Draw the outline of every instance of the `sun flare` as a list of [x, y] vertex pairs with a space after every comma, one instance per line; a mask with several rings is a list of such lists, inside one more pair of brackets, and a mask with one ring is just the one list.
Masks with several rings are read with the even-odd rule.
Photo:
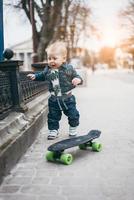
[[103, 29], [101, 40], [103, 46], [107, 46], [114, 47], [118, 44], [119, 40], [119, 34], [115, 28], [115, 30], [111, 28], [107, 29]]

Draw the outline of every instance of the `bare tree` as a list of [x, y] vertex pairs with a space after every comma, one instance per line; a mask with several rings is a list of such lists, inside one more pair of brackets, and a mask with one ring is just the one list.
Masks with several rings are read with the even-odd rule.
[[[90, 20], [91, 10], [89, 7], [87, 7], [83, 0], [66, 0], [64, 4], [64, 11], [62, 14], [62, 19], [61, 32], [62, 39], [67, 42], [68, 46], [68, 54], [70, 54], [69, 57], [70, 59], [70, 56], [73, 56], [73, 49], [77, 47], [78, 42], [81, 38], [81, 33], [83, 33], [83, 37], [86, 37], [86, 33], [88, 28], [88, 34], [90, 31], [91, 24]], [[70, 51], [71, 49], [71, 53]], [[89, 35], [88, 36], [89, 38]]]
[[80, 34], [80, 32], [84, 30], [88, 25], [86, 19], [89, 18], [89, 14], [91, 13], [90, 9], [84, 7], [84, 0], [37, 0], [39, 1], [33, 0], [16, 0], [14, 4], [14, 7], [19, 9], [23, 9], [27, 17], [32, 25], [33, 38], [34, 44], [34, 53], [37, 53], [38, 57], [38, 61], [43, 61], [45, 56], [45, 50], [49, 44], [50, 43], [58, 39], [64, 39], [67, 43], [70, 39], [73, 47], [74, 43], [76, 44]]
[[132, 44], [134, 44], [134, 0], [129, 0], [128, 2], [128, 6], [126, 6], [126, 8], [120, 11], [119, 15], [120, 21], [120, 23], [122, 30], [127, 30], [127, 34], [123, 41], [121, 41], [120, 46], [122, 49], [122, 50], [133, 54], [134, 56], [134, 52], [133, 49]]
[[[34, 39], [35, 48], [37, 52], [39, 61], [43, 61], [44, 60], [45, 50], [48, 45], [53, 39], [53, 37], [61, 20], [61, 16], [63, 3], [65, 1], [61, 0], [60, 1], [54, 0], [45, 0], [47, 1], [39, 0], [38, 1], [32, 0], [18, 0], [14, 5], [14, 7], [19, 9], [23, 9], [27, 17], [34, 28], [33, 33], [34, 31], [34, 36], [33, 41]], [[33, 15], [34, 13], [34, 17]]]
[[134, 32], [134, 0], [129, 0], [128, 6], [124, 9], [120, 11], [119, 16], [121, 20], [121, 24], [120, 22], [122, 28], [128, 28], [126, 29], [130, 32], [130, 36], [132, 34], [133, 36]]
[[83, 32], [83, 35], [86, 35], [86, 29], [87, 31], [87, 28], [89, 33], [91, 26], [89, 25], [91, 25], [89, 20], [90, 18], [91, 13], [91, 9], [87, 7], [83, 4], [82, 5], [81, 2], [77, 3], [73, 4], [71, 8], [69, 13], [70, 17], [70, 19], [69, 19], [72, 24], [75, 24], [75, 35], [73, 43], [75, 43], [76, 46], [79, 39], [81, 33]]

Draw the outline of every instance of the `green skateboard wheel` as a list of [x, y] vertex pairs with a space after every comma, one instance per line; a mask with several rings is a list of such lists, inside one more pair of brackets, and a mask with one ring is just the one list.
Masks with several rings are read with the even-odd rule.
[[46, 160], [50, 161], [54, 161], [55, 160], [54, 157], [54, 152], [48, 151], [46, 155]]
[[92, 145], [92, 150], [95, 151], [100, 152], [102, 149], [102, 144], [95, 142], [93, 142]]
[[60, 158], [60, 160], [63, 164], [70, 165], [73, 161], [73, 156], [70, 154], [62, 154]]

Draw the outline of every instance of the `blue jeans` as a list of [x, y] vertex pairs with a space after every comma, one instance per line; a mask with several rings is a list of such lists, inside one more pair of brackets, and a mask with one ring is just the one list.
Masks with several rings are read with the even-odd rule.
[[[61, 120], [62, 112], [68, 117], [68, 122], [71, 127], [75, 127], [79, 125], [79, 118], [80, 116], [78, 110], [76, 108], [76, 102], [74, 94], [69, 97], [65, 98], [60, 97], [56, 97], [52, 95], [49, 99], [48, 102], [49, 111], [48, 116], [48, 129], [51, 130], [58, 130], [59, 128], [59, 121]], [[62, 107], [62, 111], [61, 109]]]

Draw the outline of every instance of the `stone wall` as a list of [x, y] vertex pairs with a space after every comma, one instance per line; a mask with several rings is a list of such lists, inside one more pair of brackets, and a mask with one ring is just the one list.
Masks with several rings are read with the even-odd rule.
[[34, 141], [40, 130], [45, 123], [47, 118], [47, 113], [48, 109], [47, 104], [49, 94], [48, 92], [39, 96], [35, 99], [27, 104], [28, 110], [28, 111], [24, 113], [14, 112], [10, 113], [9, 116], [5, 118], [6, 119], [0, 121], [0, 184], [2, 181], [4, 176], [6, 176], [15, 165], [21, 157], [26, 151]]

